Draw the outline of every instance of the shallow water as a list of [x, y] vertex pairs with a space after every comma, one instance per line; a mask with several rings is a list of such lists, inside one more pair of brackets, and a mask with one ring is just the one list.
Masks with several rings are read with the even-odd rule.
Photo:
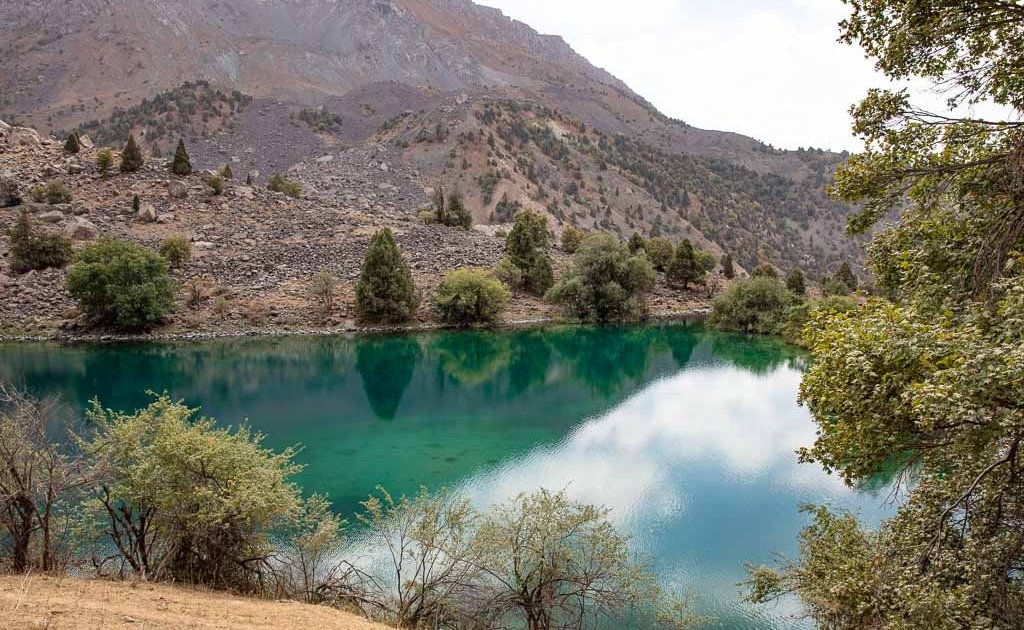
[[395, 494], [415, 492], [420, 486], [461, 488], [481, 506], [542, 487], [567, 490], [572, 497], [609, 507], [618, 526], [634, 536], [637, 550], [651, 555], [665, 585], [691, 591], [700, 612], [719, 618], [712, 627], [743, 629], [799, 628], [794, 602], [754, 608], [739, 601], [744, 562], [769, 562], [774, 552], [795, 555], [797, 533], [806, 520], [797, 510], [802, 503], [816, 502], [854, 509], [872, 523], [886, 513], [886, 495], [851, 491], [813, 465], [798, 465], [794, 450], [813, 441], [814, 428], [807, 411], [795, 403], [804, 359], [776, 341], [715, 333], [693, 324], [634, 328], [560, 328], [534, 331], [441, 333], [379, 337], [240, 339], [197, 343], [66, 347], [48, 344], [0, 344], [0, 378], [24, 385], [37, 394], [59, 394], [76, 410], [96, 395], [107, 408], [130, 409], [147, 404], [147, 391], [165, 391], [227, 424], [250, 423], [275, 447], [302, 444], [299, 461], [307, 466], [299, 481], [307, 491], [328, 494], [339, 512], [348, 516], [379, 483]]

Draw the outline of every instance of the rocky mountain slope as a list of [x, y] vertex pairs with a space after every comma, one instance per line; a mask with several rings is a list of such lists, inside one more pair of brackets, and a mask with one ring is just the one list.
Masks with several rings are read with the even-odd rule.
[[[133, 129], [150, 151], [166, 151], [175, 130], [188, 139], [203, 167], [232, 163], [234, 171], [268, 173], [365, 143], [385, 142], [402, 150], [401, 159], [424, 189], [441, 183], [462, 188], [473, 202], [478, 221], [501, 223], [496, 205], [503, 200], [546, 210], [554, 220], [628, 234], [633, 230], [690, 238], [735, 255], [746, 267], [768, 261], [784, 269], [799, 266], [814, 276], [859, 255], [859, 246], [845, 237], [842, 228], [849, 209], [831, 202], [822, 191], [843, 156], [822, 151], [780, 151], [741, 135], [697, 129], [667, 118], [616, 78], [587, 62], [558, 37], [543, 35], [491, 8], [457, 0], [0, 0], [0, 116], [51, 131], [83, 126], [95, 136], [113, 139]], [[182, 128], [183, 108], [153, 112], [154, 98], [179, 92], [184, 82], [206, 82], [228, 102]], [[506, 103], [527, 103], [548, 122], [513, 111], [500, 120], [479, 118], [489, 102], [492, 111], [504, 111]], [[319, 108], [339, 123], [335, 129], [312, 128], [296, 120], [308, 108]], [[518, 172], [520, 157], [549, 173], [541, 185]], [[564, 143], [567, 154], [539, 156], [556, 148], [551, 142]], [[528, 133], [517, 141], [506, 136], [526, 128]], [[534, 123], [549, 130], [531, 137]], [[141, 114], [126, 125], [125, 112]]]

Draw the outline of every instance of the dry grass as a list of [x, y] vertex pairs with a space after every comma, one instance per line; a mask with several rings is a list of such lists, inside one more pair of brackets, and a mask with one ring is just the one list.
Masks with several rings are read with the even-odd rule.
[[80, 580], [33, 576], [0, 578], [0, 626], [6, 630], [322, 630], [386, 630], [385, 626], [379, 625], [350, 614], [328, 608], [289, 602], [273, 602], [247, 599], [229, 595], [161, 585], [124, 583], [93, 580]]

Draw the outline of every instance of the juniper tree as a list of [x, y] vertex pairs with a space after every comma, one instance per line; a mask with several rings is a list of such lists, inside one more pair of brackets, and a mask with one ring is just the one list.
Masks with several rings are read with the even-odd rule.
[[127, 142], [122, 153], [121, 165], [120, 168], [121, 172], [134, 172], [139, 170], [144, 164], [144, 158], [140, 149], [136, 142], [133, 134], [130, 134]]
[[80, 152], [81, 146], [79, 138], [76, 133], [73, 132], [68, 135], [64, 148], [68, 153], [76, 154]]
[[786, 288], [796, 296], [802, 296], [806, 295], [806, 286], [804, 274], [798, 269], [794, 269], [787, 274], [786, 279]]
[[509, 263], [521, 272], [522, 286], [530, 293], [537, 296], [543, 296], [555, 282], [549, 251], [551, 246], [551, 238], [546, 217], [533, 211], [527, 210], [517, 215], [513, 228], [506, 239], [506, 256]]
[[686, 289], [692, 284], [700, 283], [704, 276], [704, 272], [698, 264], [693, 246], [689, 239], [684, 239], [677, 248], [667, 274], [669, 281]]
[[183, 139], [179, 139], [171, 167], [173, 173], [180, 176], [186, 176], [192, 174], [192, 165], [184, 143]]
[[364, 320], [391, 323], [407, 321], [414, 313], [419, 301], [410, 269], [399, 248], [390, 229], [385, 228], [378, 231], [372, 238], [366, 253], [361, 274], [356, 291], [356, 304], [359, 315]]
[[731, 280], [735, 278], [735, 269], [732, 255], [727, 253], [722, 256], [721, 264], [723, 269], [723, 274], [727, 279]]

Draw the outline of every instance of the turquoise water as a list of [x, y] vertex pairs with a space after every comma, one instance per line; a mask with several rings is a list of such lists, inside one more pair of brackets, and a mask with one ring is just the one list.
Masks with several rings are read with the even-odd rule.
[[130, 409], [145, 405], [148, 391], [165, 391], [227, 424], [247, 423], [266, 434], [271, 447], [301, 444], [302, 487], [329, 495], [338, 511], [348, 516], [379, 483], [394, 493], [415, 492], [420, 486], [460, 488], [482, 506], [540, 487], [565, 490], [575, 498], [608, 506], [617, 525], [634, 536], [636, 549], [651, 554], [665, 584], [692, 592], [700, 612], [719, 618], [712, 627], [742, 629], [802, 628], [794, 602], [754, 608], [739, 601], [744, 562], [769, 562], [774, 552], [795, 555], [797, 533], [805, 522], [797, 507], [806, 502], [824, 502], [858, 511], [869, 522], [886, 514], [885, 494], [853, 492], [815, 466], [797, 464], [794, 450], [813, 441], [815, 430], [807, 412], [795, 403], [804, 359], [776, 341], [715, 333], [694, 324], [637, 328], [563, 328], [540, 331], [444, 333], [380, 337], [245, 339], [183, 344], [60, 346], [48, 344], [0, 344], [0, 378], [25, 386], [37, 394], [58, 394], [76, 411], [96, 395], [107, 408]]

